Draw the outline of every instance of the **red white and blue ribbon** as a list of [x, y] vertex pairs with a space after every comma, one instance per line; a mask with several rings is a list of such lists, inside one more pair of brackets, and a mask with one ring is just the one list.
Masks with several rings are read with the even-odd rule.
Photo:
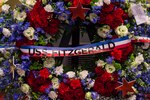
[[109, 52], [113, 50], [114, 48], [121, 49], [119, 48], [124, 48], [130, 45], [131, 45], [131, 43], [141, 42], [144, 43], [150, 43], [150, 38], [148, 37], [142, 37], [138, 36], [133, 38], [130, 38], [126, 36], [126, 37], [119, 38], [111, 40], [109, 40], [101, 42], [91, 44], [82, 46], [74, 47], [55, 47], [39, 46], [22, 46], [19, 48], [18, 48], [14, 46], [0, 46], [0, 51], [4, 50], [5, 49], [19, 49], [23, 52], [21, 53], [27, 54], [34, 57], [45, 57], [43, 56], [52, 57], [57, 57], [72, 56], [76, 56], [85, 55], [96, 54], [104, 52]]
[[27, 54], [31, 55], [32, 56], [39, 56], [37, 57], [42, 56], [55, 57], [70, 56], [74, 56], [87, 55], [100, 53], [104, 52], [108, 52], [114, 49], [115, 48], [122, 48], [126, 47], [131, 44], [131, 39], [130, 39], [127, 37], [121, 37], [123, 38], [119, 38], [115, 39], [102, 42], [100, 42], [92, 44], [82, 46], [74, 47], [62, 47], [64, 48], [58, 47], [54, 47], [38, 46], [21, 46], [20, 50], [24, 53]]

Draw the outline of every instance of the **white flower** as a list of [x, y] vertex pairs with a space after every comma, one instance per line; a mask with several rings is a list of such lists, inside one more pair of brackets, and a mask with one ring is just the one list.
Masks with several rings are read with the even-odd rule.
[[19, 21], [24, 21], [27, 16], [26, 12], [22, 11], [24, 12], [20, 12], [16, 10], [12, 11], [14, 12], [14, 16], [13, 14], [15, 20], [16, 19]]
[[94, 4], [97, 6], [103, 6], [103, 0], [99, 0], [99, 1]]
[[106, 25], [104, 25], [104, 26], [97, 29], [97, 33], [100, 37], [105, 38], [106, 38], [108, 33], [110, 33], [110, 26]]
[[9, 29], [5, 28], [3, 28], [2, 32], [5, 37], [10, 37], [12, 35]]
[[122, 26], [118, 26], [115, 31], [117, 35], [121, 36], [122, 37], [128, 35], [129, 31], [128, 33], [128, 28], [124, 25], [120, 25]]
[[112, 73], [116, 70], [114, 66], [115, 65], [109, 64], [108, 63], [105, 67], [105, 68], [108, 73]]
[[104, 0], [104, 3], [108, 5], [111, 3], [111, 0]]
[[67, 74], [69, 78], [74, 78], [75, 77], [75, 73], [76, 72], [70, 71], [65, 74]]
[[98, 17], [95, 13], [90, 13], [89, 16], [90, 21], [95, 23], [98, 22], [97, 21], [96, 19], [96, 22], [95, 21], [96, 18], [97, 20], [97, 16]]
[[135, 59], [135, 61], [139, 66], [143, 61], [144, 63], [144, 59], [143, 54], [139, 54]]
[[142, 49], [144, 49], [144, 50], [149, 48], [150, 47], [150, 43], [144, 43], [144, 45], [140, 47], [142, 47]]
[[44, 7], [45, 11], [50, 12], [54, 12], [54, 10], [50, 4], [49, 4]]
[[136, 100], [136, 95], [133, 95], [128, 98], [126, 99], [129, 100]]
[[2, 7], [2, 11], [6, 13], [8, 13], [10, 8], [11, 7], [7, 4], [4, 4]]
[[22, 84], [20, 88], [22, 92], [27, 94], [29, 92], [30, 86], [27, 84]]
[[4, 4], [5, 3], [9, 0], [3, 0]]
[[87, 83], [87, 88], [90, 89], [94, 86], [95, 80], [90, 78], [89, 79], [88, 77], [87, 81], [86, 85]]
[[62, 65], [58, 67], [57, 68], [56, 66], [55, 73], [57, 76], [62, 74], [63, 72], [63, 65]]
[[81, 79], [85, 79], [88, 75], [88, 71], [87, 70], [83, 70], [83, 71], [79, 73], [80, 80]]
[[33, 27], [28, 27], [28, 29], [24, 30], [23, 35], [24, 33], [24, 35], [27, 39], [32, 40], [34, 39], [34, 33], [35, 31]]
[[30, 6], [34, 6], [36, 2], [36, 0], [26, 0], [26, 4]]
[[52, 99], [53, 100], [57, 100], [55, 99], [59, 96], [55, 93], [57, 92], [51, 91], [50, 92], [48, 95], [48, 97]]
[[4, 76], [4, 72], [0, 67], [0, 77]]
[[49, 68], [53, 67], [55, 64], [55, 59], [53, 58], [46, 58], [46, 60], [44, 62], [44, 67]]
[[148, 16], [147, 15], [147, 20], [146, 24], [149, 25], [150, 25], [150, 17]]
[[17, 68], [17, 71], [18, 75], [23, 76], [25, 76], [25, 71], [19, 68], [18, 70]]
[[59, 79], [58, 78], [54, 78], [53, 77], [52, 82], [53, 89], [58, 89], [59, 87]]
[[92, 97], [91, 92], [87, 92], [85, 95], [85, 99], [88, 100], [92, 100]]
[[104, 66], [106, 63], [102, 60], [98, 59], [100, 60], [96, 61], [97, 68], [98, 67], [104, 67]]

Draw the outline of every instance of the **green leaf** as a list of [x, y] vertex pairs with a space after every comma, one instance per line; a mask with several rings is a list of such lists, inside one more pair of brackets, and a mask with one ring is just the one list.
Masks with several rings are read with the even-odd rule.
[[122, 67], [120, 63], [113, 62], [113, 64], [117, 71], [118, 70], [122, 68]]

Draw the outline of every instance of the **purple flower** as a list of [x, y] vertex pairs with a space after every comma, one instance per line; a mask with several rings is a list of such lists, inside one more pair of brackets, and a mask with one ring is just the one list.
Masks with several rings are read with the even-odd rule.
[[106, 61], [108, 64], [112, 64], [112, 63], [114, 59], [114, 57], [108, 57], [107, 59], [106, 57]]

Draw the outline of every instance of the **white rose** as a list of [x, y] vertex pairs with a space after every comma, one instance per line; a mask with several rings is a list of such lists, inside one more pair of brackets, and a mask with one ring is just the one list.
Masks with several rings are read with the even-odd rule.
[[110, 26], [106, 25], [104, 25], [104, 26], [97, 29], [97, 33], [100, 37], [105, 38], [106, 38], [108, 33], [110, 33]]
[[5, 28], [3, 28], [2, 32], [5, 37], [10, 37], [12, 35], [9, 29]]
[[11, 7], [7, 4], [4, 4], [2, 7], [2, 11], [6, 13], [8, 13], [10, 8]]
[[14, 12], [14, 16], [13, 14], [15, 20], [16, 19], [19, 21], [24, 21], [27, 16], [26, 12], [22, 11], [24, 12], [19, 12], [16, 10], [12, 11]]
[[55, 73], [57, 76], [62, 74], [63, 72], [63, 65], [62, 65], [58, 67], [57, 68], [56, 66]]
[[100, 60], [96, 61], [97, 68], [98, 67], [104, 67], [104, 66], [106, 63], [102, 60], [98, 59]]
[[79, 73], [80, 80], [81, 79], [85, 79], [88, 75], [88, 71], [87, 70], [83, 70], [83, 71]]
[[54, 78], [53, 77], [52, 82], [53, 89], [58, 89], [59, 87], [59, 79], [58, 78]]
[[30, 86], [27, 84], [22, 84], [20, 89], [21, 89], [22, 92], [27, 94], [29, 92]]
[[46, 61], [44, 61], [44, 67], [49, 68], [53, 67], [55, 64], [55, 59], [53, 58], [46, 58]]
[[120, 25], [122, 26], [118, 26], [115, 30], [116, 34], [122, 37], [125, 36], [127, 36], [129, 32], [128, 33], [128, 28], [124, 25]]
[[87, 92], [85, 95], [85, 99], [88, 100], [92, 100], [92, 97], [91, 92]]
[[108, 63], [105, 67], [105, 68], [108, 73], [112, 73], [116, 70], [114, 66], [115, 65], [109, 64]]
[[69, 78], [74, 78], [75, 77], [75, 73], [76, 72], [70, 71], [65, 74], [67, 74]]
[[49, 4], [44, 7], [45, 11], [50, 12], [54, 12], [54, 10], [50, 4]]
[[136, 95], [133, 95], [128, 98], [126, 99], [129, 100], [136, 100]]
[[33, 27], [28, 27], [28, 29], [24, 30], [23, 35], [24, 33], [24, 35], [27, 39], [32, 40], [34, 39], [34, 33], [35, 31]]
[[17, 71], [18, 75], [23, 76], [25, 76], [25, 71], [19, 68], [18, 70], [17, 68]]
[[104, 3], [108, 5], [111, 3], [111, 0], [104, 0]]
[[143, 61], [144, 63], [144, 59], [143, 54], [139, 54], [135, 59], [135, 61], [139, 66]]
[[30, 6], [34, 6], [36, 2], [36, 0], [26, 0], [26, 4]]
[[52, 99], [52, 100], [56, 100], [58, 96], [56, 93], [57, 92], [51, 91], [50, 92], [48, 95], [48, 97]]
[[0, 67], [0, 77], [4, 76], [4, 72]]
[[103, 0], [99, 0], [99, 1], [94, 4], [97, 6], [103, 6]]

